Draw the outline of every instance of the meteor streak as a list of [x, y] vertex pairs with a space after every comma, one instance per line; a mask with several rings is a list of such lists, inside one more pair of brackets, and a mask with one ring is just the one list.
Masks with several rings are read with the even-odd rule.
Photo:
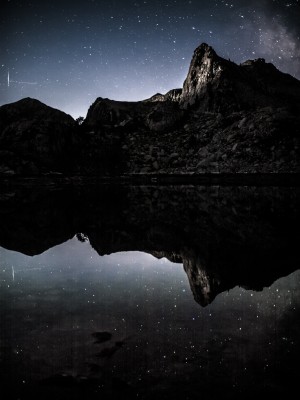
[[19, 81], [11, 80], [10, 77], [9, 71], [8, 69], [7, 83], [8, 87], [10, 87], [10, 83], [24, 84], [35, 85], [38, 83], [36, 82], [31, 82], [23, 81]]

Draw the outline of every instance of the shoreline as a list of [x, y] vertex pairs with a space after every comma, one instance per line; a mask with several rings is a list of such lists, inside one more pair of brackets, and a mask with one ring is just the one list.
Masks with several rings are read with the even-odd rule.
[[0, 176], [0, 184], [5, 186], [14, 185], [26, 186], [37, 185], [86, 185], [101, 184], [116, 185], [120, 184], [131, 185], [182, 185], [225, 186], [293, 186], [297, 187], [300, 186], [300, 173], [264, 173], [260, 174], [254, 173], [234, 173], [229, 174], [225, 173], [201, 174], [136, 174], [116, 176], [70, 176], [54, 173], [41, 176]]

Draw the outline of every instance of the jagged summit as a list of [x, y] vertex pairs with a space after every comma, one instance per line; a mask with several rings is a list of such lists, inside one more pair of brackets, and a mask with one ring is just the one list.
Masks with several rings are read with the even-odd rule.
[[193, 57], [192, 59], [191, 66], [197, 64], [197, 62], [202, 63], [202, 59], [204, 61], [209, 58], [212, 59], [218, 59], [220, 58], [217, 54], [213, 48], [206, 43], [201, 43], [194, 51]]
[[185, 108], [194, 104], [202, 102], [202, 108], [210, 109], [214, 106], [211, 104], [212, 98], [212, 90], [218, 87], [220, 80], [222, 77], [222, 73], [225, 69], [228, 62], [217, 55], [213, 48], [205, 43], [203, 43], [195, 49], [188, 73], [183, 85], [183, 89], [181, 99], [181, 103]]
[[203, 43], [195, 49], [191, 62], [187, 76], [184, 82], [180, 103], [183, 108], [187, 108], [192, 107], [200, 111], [206, 111], [228, 113], [235, 111], [254, 109], [262, 107], [275, 107], [290, 106], [294, 108], [300, 108], [300, 81], [288, 74], [281, 72], [271, 63], [266, 62], [265, 58], [259, 58], [252, 60], [247, 60], [239, 65], [229, 60], [220, 57], [213, 48], [206, 43]]
[[165, 94], [157, 93], [148, 99], [143, 100], [143, 102], [162, 102], [167, 101], [176, 102], [180, 101], [182, 90], [181, 88], [176, 88], [178, 89], [172, 89]]
[[266, 62], [264, 58], [258, 58], [253, 60], [251, 59], [244, 61], [246, 62], [241, 63], [241, 66], [252, 66], [260, 64], [260, 65], [264, 65]]
[[200, 110], [206, 111], [223, 112], [229, 112], [268, 106], [279, 106], [292, 104], [300, 106], [300, 82], [291, 76], [280, 71], [272, 64], [267, 62], [262, 58], [246, 61], [240, 65], [234, 63], [219, 56], [212, 47], [203, 42], [195, 51], [190, 65], [186, 80], [184, 81], [182, 95], [180, 100], [182, 107], [187, 108], [191, 106]]

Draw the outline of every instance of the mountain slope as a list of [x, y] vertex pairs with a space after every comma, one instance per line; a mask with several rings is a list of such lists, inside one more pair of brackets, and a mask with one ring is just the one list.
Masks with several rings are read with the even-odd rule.
[[41, 172], [64, 170], [68, 169], [70, 161], [72, 157], [72, 143], [74, 136], [75, 122], [71, 116], [50, 107], [37, 100], [29, 98], [25, 98], [17, 102], [0, 107], [0, 173], [11, 174], [22, 174], [35, 175]]

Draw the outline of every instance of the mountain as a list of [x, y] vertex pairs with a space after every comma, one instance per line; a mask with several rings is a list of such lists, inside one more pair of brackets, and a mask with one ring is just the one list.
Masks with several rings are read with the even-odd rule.
[[0, 173], [7, 175], [21, 174], [34, 175], [52, 170], [56, 171], [58, 170], [63, 171], [67, 170], [72, 156], [74, 136], [74, 131], [76, 127], [75, 122], [71, 116], [45, 105], [37, 100], [29, 98], [25, 98], [17, 102], [0, 107]]
[[217, 55], [213, 48], [203, 42], [195, 51], [192, 59], [187, 77], [184, 83], [180, 103], [185, 107], [192, 106], [198, 110], [225, 113], [262, 107], [284, 107], [300, 107], [300, 82], [296, 79], [289, 75], [281, 72], [271, 63], [266, 63], [264, 59], [249, 60], [239, 65], [224, 59]]
[[72, 118], [33, 99], [24, 99], [18, 102], [0, 107], [0, 146], [1, 152], [0, 173], [5, 174], [37, 175], [53, 171], [70, 175], [96, 175], [100, 176], [166, 174], [241, 173], [300, 173], [300, 82], [291, 76], [281, 72], [261, 58], [247, 61], [238, 65], [217, 55], [213, 48], [203, 43], [195, 51], [182, 89], [174, 89], [165, 94], [158, 93], [146, 100], [135, 102], [116, 101], [99, 97], [90, 107], [82, 125], [78, 126]]

